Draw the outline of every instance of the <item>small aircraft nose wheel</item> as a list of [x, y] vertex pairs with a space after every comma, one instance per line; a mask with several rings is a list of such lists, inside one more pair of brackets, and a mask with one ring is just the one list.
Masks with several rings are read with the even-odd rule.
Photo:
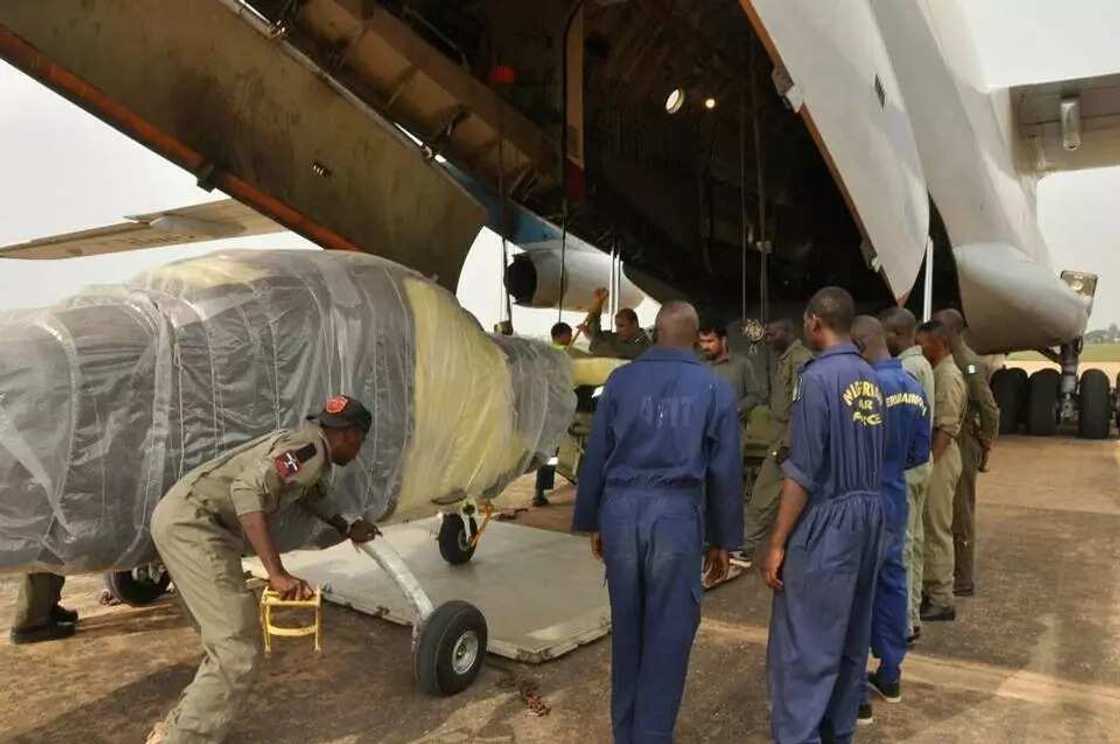
[[462, 516], [458, 514], [444, 514], [442, 519], [438, 536], [439, 551], [444, 560], [453, 565], [460, 565], [469, 562], [474, 554], [477, 543], [470, 537], [478, 532], [476, 520], [469, 516], [470, 526], [470, 533], [468, 534], [467, 525]]
[[171, 580], [170, 575], [161, 564], [153, 563], [139, 566], [127, 571], [111, 572], [105, 574], [106, 587], [114, 598], [123, 603], [135, 607], [150, 605], [166, 592]]
[[439, 606], [425, 621], [414, 651], [414, 672], [420, 687], [427, 693], [437, 696], [453, 695], [469, 687], [479, 673], [487, 652], [488, 630], [484, 616], [474, 605], [456, 599]]

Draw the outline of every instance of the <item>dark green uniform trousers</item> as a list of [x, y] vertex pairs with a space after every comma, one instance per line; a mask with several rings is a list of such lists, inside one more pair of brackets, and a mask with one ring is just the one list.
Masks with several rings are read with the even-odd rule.
[[48, 624], [51, 618], [51, 611], [60, 601], [61, 593], [65, 580], [63, 576], [47, 573], [31, 573], [25, 575], [20, 585], [12, 627], [16, 631], [28, 630]]
[[959, 439], [962, 469], [955, 493], [952, 525], [954, 548], [954, 590], [970, 591], [974, 589], [975, 525], [976, 481], [982, 455], [982, 449], [979, 440], [966, 424]]

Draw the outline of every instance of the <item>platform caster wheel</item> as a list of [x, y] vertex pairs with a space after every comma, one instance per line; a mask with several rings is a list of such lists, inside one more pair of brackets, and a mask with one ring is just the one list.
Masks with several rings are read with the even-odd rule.
[[1109, 381], [1106, 374], [1100, 370], [1090, 369], [1082, 373], [1078, 393], [1079, 414], [1078, 419], [1078, 436], [1087, 439], [1107, 439], [1110, 433], [1112, 413]]
[[991, 389], [996, 402], [1000, 410], [999, 431], [1001, 435], [1013, 434], [1017, 432], [1023, 417], [1022, 412], [1027, 398], [1028, 386], [1028, 378], [1023, 370], [1016, 368], [1004, 368], [996, 371], [993, 375], [991, 381]]
[[467, 602], [455, 600], [437, 607], [424, 623], [414, 654], [414, 672], [420, 688], [432, 696], [449, 696], [459, 693], [471, 685], [481, 669], [487, 652], [488, 630], [484, 616], [476, 607]]
[[156, 564], [149, 564], [134, 568], [128, 571], [110, 572], [105, 574], [106, 587], [112, 596], [120, 602], [135, 607], [142, 607], [153, 603], [166, 592], [171, 582], [171, 576], [164, 567]]
[[1055, 369], [1041, 369], [1029, 377], [1028, 398], [1028, 433], [1033, 436], [1052, 436], [1057, 432], [1059, 403], [1059, 391], [1060, 373]]
[[[465, 523], [462, 516], [458, 514], [444, 514], [438, 536], [438, 541], [440, 553], [444, 560], [452, 565], [461, 565], [470, 561], [475, 551], [476, 545], [472, 546], [467, 532]], [[470, 517], [471, 534], [476, 533], [477, 527], [475, 519]]]

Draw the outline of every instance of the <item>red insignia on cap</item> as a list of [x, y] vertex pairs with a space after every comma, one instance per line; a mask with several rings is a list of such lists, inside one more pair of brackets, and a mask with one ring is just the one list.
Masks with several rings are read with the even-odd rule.
[[335, 396], [328, 399], [324, 407], [325, 411], [330, 414], [339, 414], [343, 412], [350, 401], [346, 396]]

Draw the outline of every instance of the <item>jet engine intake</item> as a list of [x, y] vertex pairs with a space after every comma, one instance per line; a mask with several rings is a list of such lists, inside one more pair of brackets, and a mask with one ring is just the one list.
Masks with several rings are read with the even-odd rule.
[[[569, 247], [562, 260], [559, 246], [537, 247], [526, 246], [526, 252], [516, 255], [506, 269], [504, 283], [515, 303], [520, 306], [539, 308], [558, 308], [563, 294], [563, 310], [586, 312], [594, 300], [594, 291], [601, 287], [611, 287], [611, 258], [607, 254], [582, 248], [574, 249]], [[645, 297], [640, 289], [623, 273], [616, 279], [619, 307], [636, 307]], [[561, 274], [567, 291], [561, 292]]]

